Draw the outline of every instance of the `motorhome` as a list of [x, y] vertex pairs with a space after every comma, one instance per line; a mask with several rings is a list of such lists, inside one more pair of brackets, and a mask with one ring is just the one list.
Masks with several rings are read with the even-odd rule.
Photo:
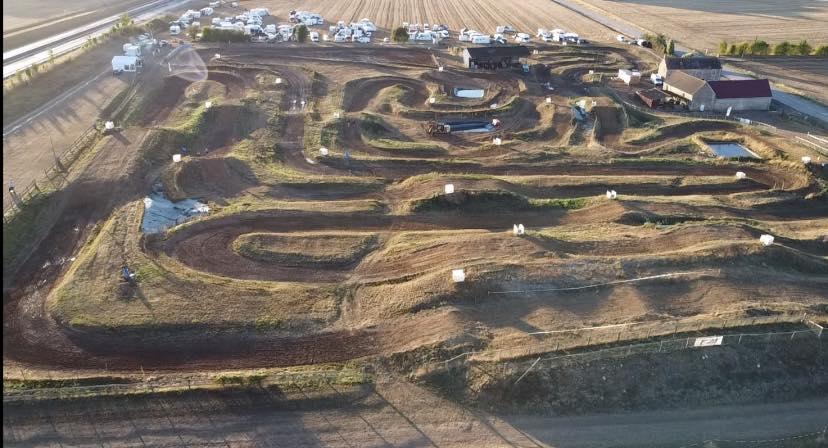
[[471, 43], [476, 44], [490, 44], [491, 40], [490, 36], [481, 34], [477, 34], [471, 37]]
[[269, 16], [270, 14], [269, 10], [266, 8], [254, 8], [250, 10], [248, 14], [252, 16], [263, 17]]

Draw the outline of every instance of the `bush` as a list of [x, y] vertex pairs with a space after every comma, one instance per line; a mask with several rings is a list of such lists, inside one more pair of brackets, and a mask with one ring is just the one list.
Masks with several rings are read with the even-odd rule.
[[798, 55], [809, 55], [813, 52], [813, 48], [806, 40], [802, 40], [797, 44], [795, 48], [797, 56]]
[[751, 55], [768, 55], [770, 47], [768, 43], [762, 40], [755, 40], [749, 47], [749, 51]]
[[788, 55], [791, 50], [791, 46], [789, 42], [785, 41], [784, 41], [775, 45], [773, 49], [773, 54], [776, 55], [782, 56], [783, 55]]
[[201, 41], [208, 42], [242, 42], [247, 41], [247, 37], [243, 32], [234, 30], [225, 30], [209, 27], [205, 27], [202, 31]]
[[724, 55], [728, 53], [728, 43], [724, 40], [720, 42], [719, 47], [719, 54]]
[[816, 56], [827, 57], [828, 57], [828, 45], [822, 45], [815, 50], [813, 54]]
[[406, 43], [409, 39], [409, 35], [405, 27], [399, 27], [393, 30], [392, 36], [392, 40], [397, 43]]

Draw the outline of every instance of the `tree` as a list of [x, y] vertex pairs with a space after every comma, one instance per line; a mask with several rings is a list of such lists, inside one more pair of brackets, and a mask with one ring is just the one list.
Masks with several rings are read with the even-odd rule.
[[297, 42], [305, 42], [309, 36], [309, 31], [306, 25], [302, 24], [294, 28], [294, 36]]
[[745, 55], [749, 53], [749, 50], [750, 44], [746, 42], [740, 43], [737, 49], [737, 53], [740, 57]]
[[788, 41], [784, 41], [775, 45], [773, 49], [773, 55], [777, 55], [780, 56], [784, 55], [788, 55], [791, 50], [791, 45]]
[[394, 29], [392, 33], [392, 40], [397, 43], [406, 43], [409, 39], [409, 35], [405, 27], [399, 27]]
[[719, 54], [721, 55], [723, 55], [727, 54], [728, 50], [728, 43], [724, 40], [720, 42], [719, 47]]
[[754, 55], [768, 55], [770, 47], [768, 43], [762, 40], [756, 40], [750, 44], [749, 49], [749, 54]]
[[814, 52], [813, 55], [815, 56], [828, 57], [828, 45], [821, 45], [823, 46], [819, 46]]
[[666, 53], [668, 55], [673, 55], [675, 52], [675, 45], [673, 40], [671, 39], [667, 48]]
[[813, 49], [813, 48], [806, 40], [802, 40], [796, 45], [795, 50], [796, 54], [801, 55], [810, 55]]

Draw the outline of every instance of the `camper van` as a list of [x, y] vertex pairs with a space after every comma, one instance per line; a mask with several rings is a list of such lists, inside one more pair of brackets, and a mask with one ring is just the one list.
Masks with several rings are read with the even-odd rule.
[[140, 58], [135, 56], [122, 56], [118, 55], [113, 57], [111, 63], [112, 64], [113, 74], [119, 74], [123, 72], [135, 72], [141, 67], [142, 63]]

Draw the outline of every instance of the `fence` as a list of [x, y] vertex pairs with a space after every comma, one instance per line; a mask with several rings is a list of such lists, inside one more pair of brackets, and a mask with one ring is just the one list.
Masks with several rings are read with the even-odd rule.
[[[810, 333], [821, 336], [813, 325], [819, 326], [812, 322], [803, 314], [779, 314], [770, 316], [746, 317], [742, 315], [732, 315], [709, 318], [702, 320], [694, 319], [663, 321], [650, 321], [594, 327], [545, 331], [527, 333], [522, 337], [511, 340], [509, 347], [465, 352], [443, 362], [448, 365], [470, 361], [475, 362], [497, 362], [536, 356], [546, 353], [551, 353], [577, 349], [584, 349], [594, 346], [616, 345], [626, 341], [638, 341], [658, 338], [671, 337], [670, 341], [691, 339], [696, 336], [678, 339], [679, 335], [754, 326], [786, 324], [801, 324], [809, 322], [812, 328], [800, 330], [799, 333]], [[660, 341], [654, 344], [670, 344], [671, 342]]]
[[[31, 181], [23, 190], [16, 190], [14, 196], [3, 203], [3, 213], [4, 223], [8, 222], [13, 214], [23, 205], [39, 194], [46, 188], [58, 189], [65, 185], [67, 181], [66, 173], [77, 160], [82, 151], [90, 147], [101, 134], [97, 122], [87, 129], [62, 153], [58, 156], [56, 155], [55, 164], [43, 172], [45, 177]], [[113, 120], [123, 113], [125, 106], [130, 102], [137, 92], [137, 77], [130, 86], [128, 92], [110, 115]]]
[[277, 385], [285, 387], [314, 385], [351, 384], [369, 383], [374, 380], [373, 375], [364, 368], [352, 370], [335, 370], [279, 372], [257, 375], [218, 375], [209, 378], [166, 380], [162, 383], [143, 382], [112, 384], [86, 385], [62, 387], [11, 390], [4, 387], [3, 402], [76, 398], [96, 396], [154, 393], [233, 386], [264, 386]]

